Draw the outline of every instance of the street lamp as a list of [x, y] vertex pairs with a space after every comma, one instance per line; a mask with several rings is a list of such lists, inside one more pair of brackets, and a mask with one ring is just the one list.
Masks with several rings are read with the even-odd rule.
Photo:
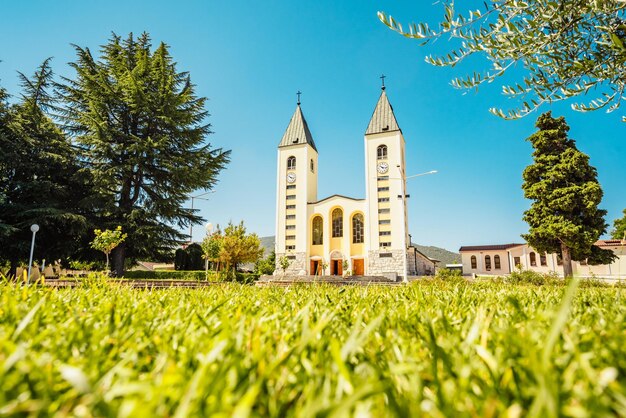
[[[201, 197], [210, 194], [215, 193], [214, 189], [213, 191], [209, 191], [195, 196], [190, 196], [191, 202], [191, 209], [193, 213], [194, 205], [194, 201], [195, 199], [204, 200], [208, 201], [209, 199]], [[193, 243], [192, 232], [193, 234], [193, 222], [190, 222], [190, 230], [189, 235], [190, 239], [189, 244]]]
[[407, 243], [407, 231], [408, 213], [406, 199], [406, 180], [409, 179], [426, 175], [435, 174], [437, 173], [437, 170], [432, 170], [428, 172], [418, 174], [409, 176], [405, 176], [405, 174], [400, 164], [398, 164], [397, 167], [401, 175], [400, 179], [402, 183], [402, 194], [401, 196], [404, 213], [403, 232], [403, 242], [404, 246], [403, 253], [403, 262], [404, 272], [403, 283], [408, 283], [408, 273], [407, 256], [406, 252], [408, 248]]
[[32, 239], [30, 253], [28, 271], [27, 284], [31, 283], [30, 282], [32, 263], [34, 250], [35, 240], [36, 233], [39, 231], [39, 225], [35, 224], [34, 224], [32, 225], [31, 225], [30, 229], [32, 233]]

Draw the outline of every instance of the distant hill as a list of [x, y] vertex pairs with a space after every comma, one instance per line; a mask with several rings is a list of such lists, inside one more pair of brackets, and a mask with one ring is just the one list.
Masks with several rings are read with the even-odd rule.
[[[448, 264], [460, 263], [461, 258], [459, 253], [455, 253], [439, 247], [419, 245], [414, 243], [413, 245], [422, 253], [431, 258], [439, 260], [438, 266], [442, 267]], [[267, 256], [274, 250], [275, 244], [275, 236], [268, 236], [266, 237], [260, 237], [261, 245], [265, 251], [265, 256]]]

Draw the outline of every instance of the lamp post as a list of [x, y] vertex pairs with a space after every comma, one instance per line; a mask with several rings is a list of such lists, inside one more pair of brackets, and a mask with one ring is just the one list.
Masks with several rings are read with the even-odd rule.
[[407, 241], [407, 223], [408, 213], [406, 201], [406, 180], [409, 179], [426, 175], [435, 174], [437, 173], [437, 170], [432, 170], [428, 172], [418, 174], [409, 176], [405, 176], [405, 174], [401, 166], [398, 163], [397, 167], [401, 175], [400, 179], [402, 183], [401, 185], [402, 191], [401, 199], [404, 213], [403, 226], [403, 266], [404, 272], [403, 283], [408, 283], [408, 275], [407, 254], [406, 252], [408, 248]]
[[39, 231], [39, 225], [35, 224], [31, 225], [30, 229], [32, 233], [32, 237], [30, 253], [28, 271], [27, 284], [31, 283], [30, 282], [31, 272], [33, 257], [36, 233]]
[[[209, 199], [201, 197], [210, 194], [215, 193], [214, 189], [213, 191], [209, 191], [195, 196], [190, 196], [191, 202], [191, 209], [193, 212], [194, 208], [194, 203], [195, 199], [204, 200], [208, 201]], [[189, 244], [193, 243], [192, 232], [193, 234], [193, 222], [190, 223], [190, 227], [189, 238], [190, 236]]]

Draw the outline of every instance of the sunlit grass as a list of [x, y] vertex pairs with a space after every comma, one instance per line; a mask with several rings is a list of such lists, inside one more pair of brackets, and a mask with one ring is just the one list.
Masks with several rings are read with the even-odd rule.
[[81, 288], [60, 290], [0, 284], [0, 415], [193, 416], [343, 416], [348, 415], [443, 416], [626, 416], [626, 334], [624, 325], [626, 304], [619, 288], [583, 286], [568, 293], [564, 285], [522, 286], [489, 282], [429, 281], [394, 287], [338, 287], [321, 285], [280, 288], [226, 284], [197, 289], [137, 290], [96, 281]]

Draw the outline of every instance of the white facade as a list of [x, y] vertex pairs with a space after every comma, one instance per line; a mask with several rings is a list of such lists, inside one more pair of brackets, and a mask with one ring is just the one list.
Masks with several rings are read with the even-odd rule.
[[[464, 275], [503, 275], [510, 274], [518, 265], [523, 270], [529, 270], [541, 273], [554, 273], [563, 276], [563, 269], [557, 254], [542, 254], [526, 244], [506, 244], [502, 245], [468, 246], [460, 248]], [[612, 250], [617, 258], [613, 263], [600, 265], [589, 265], [585, 262], [573, 262], [573, 275], [583, 277], [626, 278], [626, 240], [602, 240], [595, 244], [602, 248]], [[500, 260], [497, 264], [495, 259]]]
[[[384, 87], [364, 136], [366, 198], [356, 198], [334, 195], [321, 200], [317, 199], [318, 151], [299, 104], [278, 147], [277, 177], [276, 242], [277, 267], [281, 257], [286, 256], [291, 261], [286, 273], [302, 275], [328, 274], [341, 275], [348, 271], [355, 275], [371, 275], [404, 276], [408, 238], [408, 225], [406, 203], [401, 197], [404, 189], [405, 165], [405, 141], [385, 92]], [[432, 274], [434, 270], [434, 261], [430, 267], [428, 259], [416, 262], [417, 254], [410, 248], [412, 262], [407, 264], [409, 275], [422, 274], [420, 267]]]

